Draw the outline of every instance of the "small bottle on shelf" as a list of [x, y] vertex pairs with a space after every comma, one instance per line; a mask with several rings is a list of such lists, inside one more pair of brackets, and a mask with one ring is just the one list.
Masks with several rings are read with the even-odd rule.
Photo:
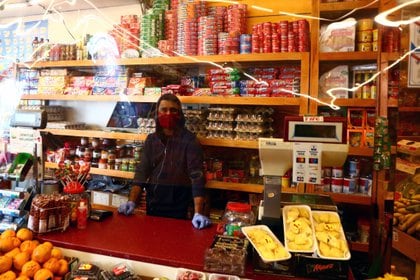
[[77, 228], [80, 229], [85, 229], [87, 225], [87, 208], [85, 202], [86, 201], [80, 201], [80, 203], [77, 210]]

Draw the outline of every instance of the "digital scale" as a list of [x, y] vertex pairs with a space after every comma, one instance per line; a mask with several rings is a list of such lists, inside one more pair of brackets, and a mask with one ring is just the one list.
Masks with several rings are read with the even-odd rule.
[[295, 143], [316, 143], [320, 150], [321, 155], [319, 157], [322, 166], [342, 166], [347, 158], [348, 150], [348, 146], [346, 136], [346, 119], [337, 117], [332, 118], [322, 117], [310, 117], [288, 116], [285, 119], [285, 124], [284, 139], [276, 138], [259, 138], [259, 156], [261, 163], [260, 175], [262, 175], [264, 180], [264, 197], [263, 202], [260, 208], [261, 212], [259, 216], [262, 217], [262, 223], [269, 225], [277, 225], [281, 223], [281, 209], [282, 205], [293, 204], [308, 204], [312, 209], [325, 210], [336, 210], [335, 205], [328, 195], [309, 194], [299, 193], [281, 193], [281, 182], [282, 176], [294, 166], [294, 156], [293, 154]]

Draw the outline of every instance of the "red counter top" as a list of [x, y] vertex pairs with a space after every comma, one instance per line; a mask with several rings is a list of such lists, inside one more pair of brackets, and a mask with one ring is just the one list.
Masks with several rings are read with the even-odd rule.
[[[124, 216], [114, 212], [113, 216], [100, 222], [88, 220], [87, 229], [78, 229], [70, 226], [64, 233], [58, 231], [37, 235], [38, 240], [51, 242], [56, 246], [69, 249], [144, 262], [175, 267], [182, 267], [202, 271], [204, 267], [204, 252], [211, 244], [216, 233], [216, 225], [200, 230], [194, 229], [190, 221], [141, 215]], [[250, 260], [248, 260], [245, 278], [259, 280], [267, 280], [290, 279], [290, 277], [285, 277], [254, 273]]]
[[70, 227], [64, 232], [58, 231], [40, 235], [37, 238], [43, 241], [51, 241], [55, 246], [133, 260], [176, 267], [185, 267], [197, 270], [203, 270], [204, 262], [204, 252], [212, 243], [213, 237], [216, 233], [216, 226], [212, 226], [208, 228], [200, 230], [194, 229], [190, 221], [141, 215], [135, 215], [129, 216], [121, 215], [115, 212], [112, 217], [99, 222], [89, 220], [86, 229], [79, 229]]

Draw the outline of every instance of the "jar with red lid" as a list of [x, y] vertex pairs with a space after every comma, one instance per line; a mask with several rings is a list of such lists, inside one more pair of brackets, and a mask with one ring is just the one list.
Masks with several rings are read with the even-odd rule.
[[251, 208], [251, 204], [236, 202], [227, 202], [226, 210], [223, 217], [223, 221], [225, 230], [225, 234], [232, 236], [242, 236], [241, 227], [246, 226], [252, 225], [254, 222], [254, 214]]

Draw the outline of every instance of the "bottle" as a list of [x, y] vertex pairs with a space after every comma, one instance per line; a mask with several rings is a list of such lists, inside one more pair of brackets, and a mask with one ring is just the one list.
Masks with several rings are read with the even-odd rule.
[[260, 164], [259, 159], [257, 155], [253, 155], [255, 156], [252, 156], [250, 161], [249, 166], [250, 180], [249, 178], [250, 183], [259, 183], [260, 179], [259, 172], [260, 168]]
[[85, 229], [87, 225], [87, 208], [85, 202], [86, 201], [81, 201], [77, 209], [77, 228], [80, 229]]
[[32, 42], [32, 59], [35, 60], [37, 59], [37, 54], [38, 50], [37, 50], [39, 43], [38, 38], [39, 37], [35, 36]]

